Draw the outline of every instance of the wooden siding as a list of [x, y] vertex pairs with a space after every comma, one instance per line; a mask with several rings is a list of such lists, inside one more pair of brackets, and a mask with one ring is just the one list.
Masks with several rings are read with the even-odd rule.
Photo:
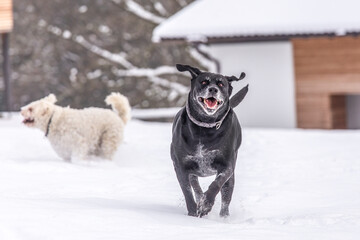
[[346, 128], [347, 117], [346, 110], [346, 95], [351, 94], [360, 94], [360, 37], [348, 37], [334, 37], [306, 38], [292, 39], [294, 54], [296, 89], [297, 119], [297, 123], [298, 127], [303, 128], [339, 129]]
[[0, 33], [9, 32], [12, 30], [13, 26], [12, 4], [12, 0], [0, 0]]

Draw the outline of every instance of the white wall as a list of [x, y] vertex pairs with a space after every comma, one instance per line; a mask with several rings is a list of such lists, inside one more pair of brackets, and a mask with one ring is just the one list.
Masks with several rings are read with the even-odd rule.
[[235, 110], [242, 126], [249, 127], [264, 127], [287, 128], [296, 128], [295, 83], [294, 79], [292, 46], [290, 42], [269, 42], [265, 43], [252, 43], [230, 44], [215, 44], [210, 46], [211, 54], [221, 61], [221, 73], [225, 75], [233, 75], [238, 76], [243, 70], [248, 76], [240, 82], [233, 83], [234, 93], [242, 88], [247, 83], [249, 83], [249, 93], [243, 101]]

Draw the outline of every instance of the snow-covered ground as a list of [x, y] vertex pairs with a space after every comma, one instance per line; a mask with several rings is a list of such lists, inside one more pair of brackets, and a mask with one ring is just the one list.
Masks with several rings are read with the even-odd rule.
[[[18, 115], [9, 120], [0, 119], [0, 239], [23, 239], [28, 240], [59, 239], [168, 239], [302, 239], [360, 239], [360, 131], [315, 131], [295, 130], [243, 129], [243, 144], [240, 150], [236, 172], [236, 184], [229, 218], [223, 219], [218, 216], [220, 205], [219, 198], [211, 214], [203, 218], [188, 217], [183, 197], [174, 173], [169, 154], [169, 146], [171, 138], [171, 123], [147, 123], [133, 120], [127, 127], [125, 141], [117, 153], [114, 161], [96, 160], [85, 162], [67, 163], [61, 160], [52, 150], [46, 139], [39, 130], [24, 128]], [[201, 183], [205, 188], [212, 178], [202, 179]]]

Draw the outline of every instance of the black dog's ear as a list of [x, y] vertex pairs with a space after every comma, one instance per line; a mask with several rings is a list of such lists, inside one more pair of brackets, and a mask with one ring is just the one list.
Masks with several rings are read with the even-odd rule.
[[238, 78], [234, 76], [225, 76], [229, 83], [229, 95], [233, 94], [232, 93], [233, 88], [231, 84], [234, 81], [238, 81], [244, 79], [246, 75], [244, 72], [242, 72], [239, 77], [240, 78]]
[[242, 72], [239, 77], [240, 78], [234, 77], [236, 76], [232, 76], [230, 77], [226, 76], [227, 79], [230, 83], [234, 81], [238, 81], [244, 79], [246, 75], [244, 72]]
[[247, 93], [249, 89], [249, 84], [247, 85], [234, 95], [230, 100], [230, 105], [233, 109], [234, 108], [243, 100]]
[[176, 64], [176, 68], [181, 72], [188, 71], [190, 72], [193, 79], [197, 77], [198, 75], [202, 73], [200, 70], [194, 67], [192, 67], [188, 65]]

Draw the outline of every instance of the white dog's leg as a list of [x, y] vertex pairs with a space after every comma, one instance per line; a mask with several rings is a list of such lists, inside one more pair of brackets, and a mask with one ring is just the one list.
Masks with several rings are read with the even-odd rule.
[[86, 146], [81, 146], [79, 145], [73, 152], [71, 158], [71, 160], [75, 160], [75, 161], [79, 160], [82, 161], [87, 159], [88, 155], [88, 150]]
[[100, 150], [100, 157], [111, 160], [121, 142], [123, 137], [122, 135], [122, 131], [118, 130], [111, 129], [104, 132], [101, 138]]
[[85, 139], [82, 137], [78, 135], [73, 137], [76, 138], [76, 142], [75, 140], [72, 147], [72, 151], [71, 158], [73, 160], [86, 160], [88, 156], [89, 152], [89, 147]]

